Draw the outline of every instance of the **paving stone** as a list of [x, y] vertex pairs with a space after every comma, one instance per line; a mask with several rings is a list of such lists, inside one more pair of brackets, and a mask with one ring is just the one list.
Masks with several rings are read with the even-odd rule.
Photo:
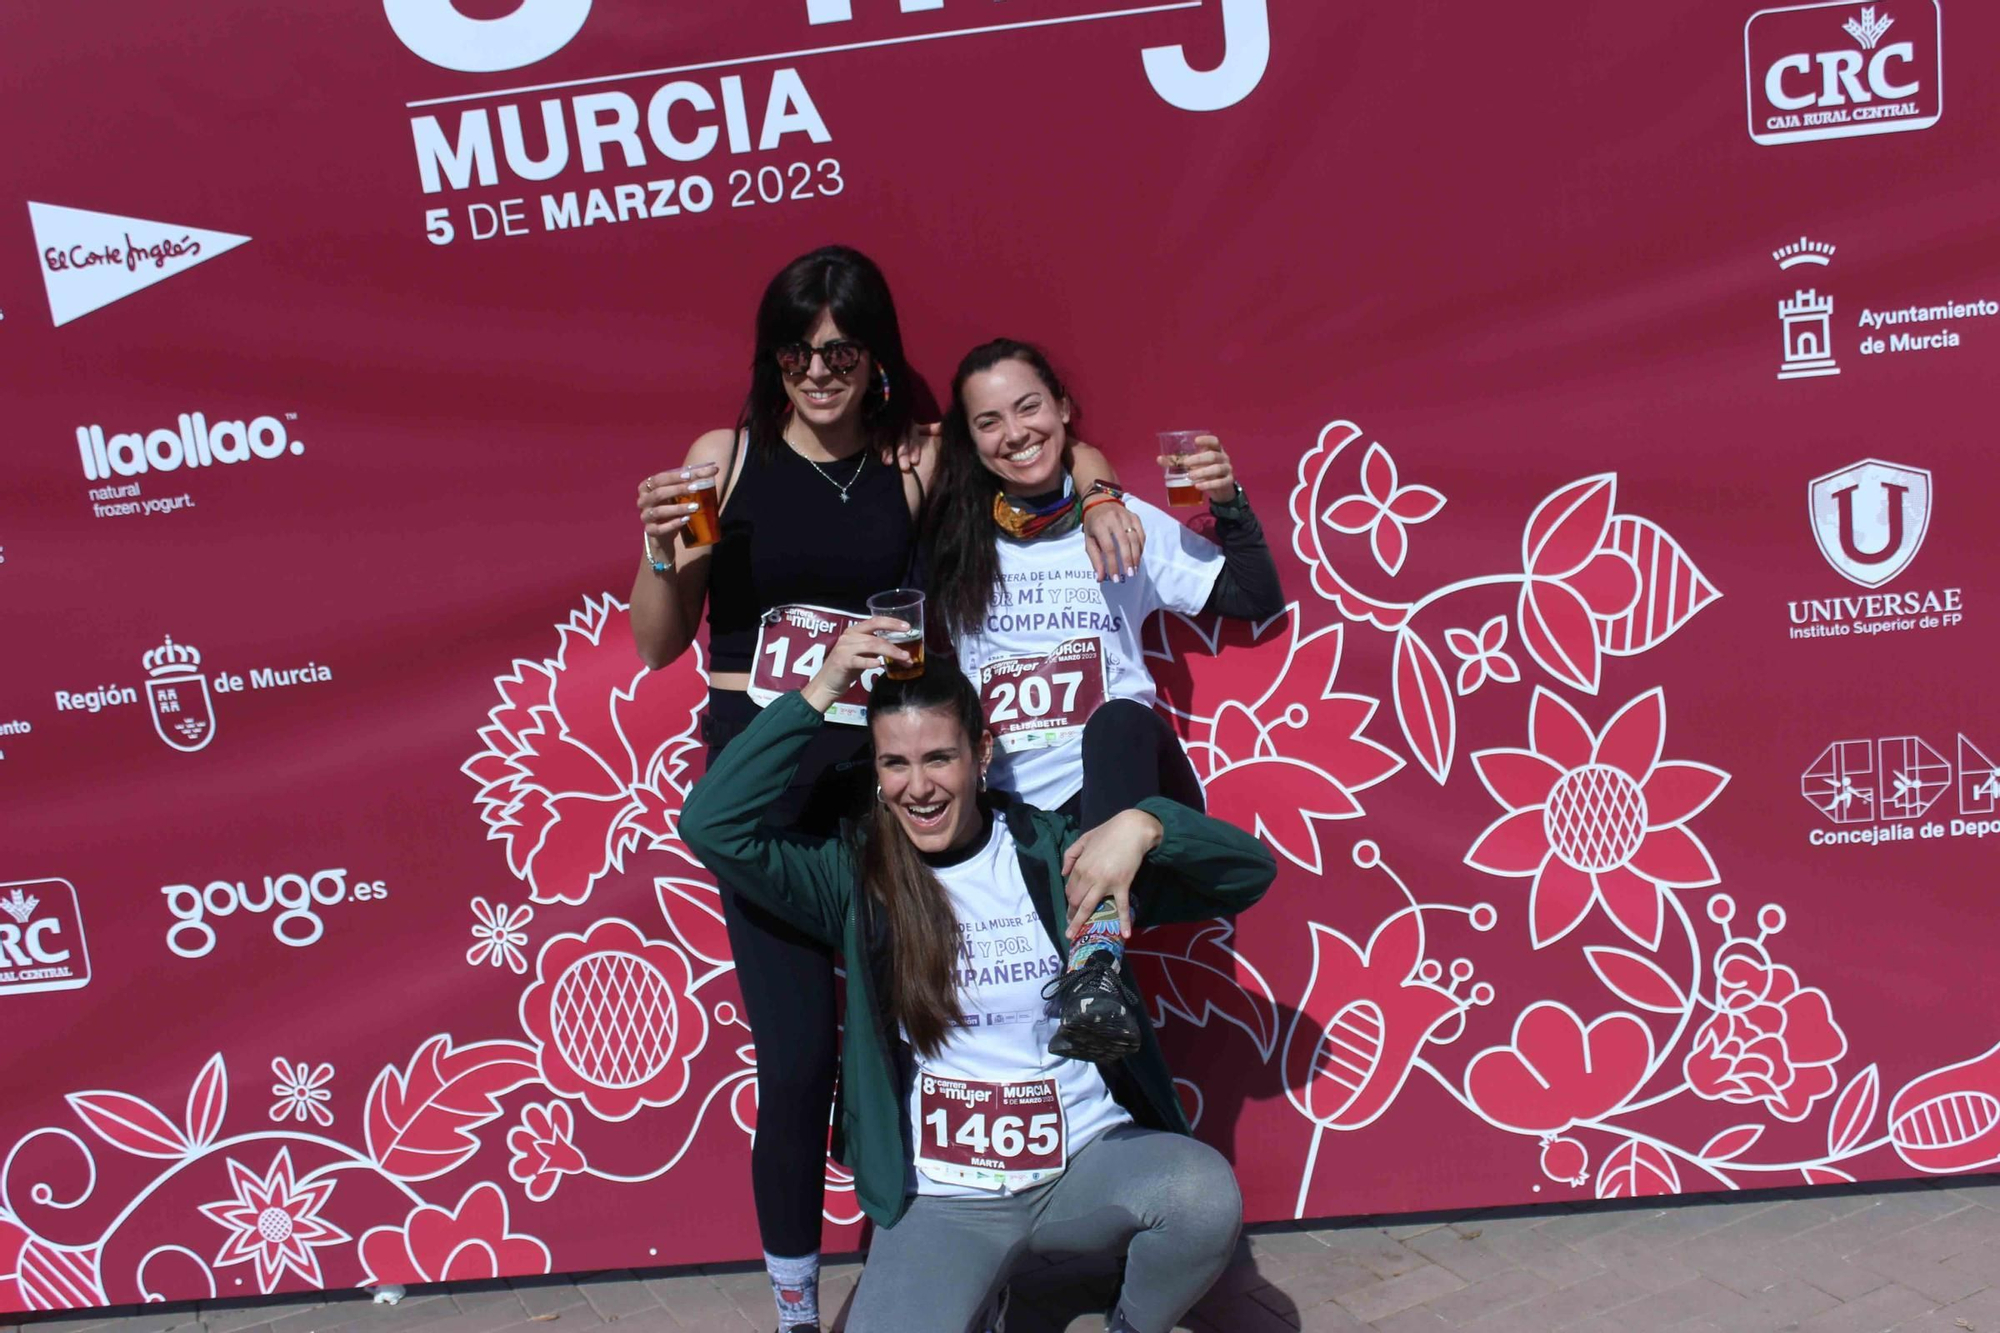
[[1424, 1306], [1450, 1324], [1464, 1324], [1484, 1315], [1496, 1313], [1555, 1290], [1549, 1282], [1523, 1269], [1512, 1269], [1481, 1280], [1456, 1292], [1438, 1297]]
[[1822, 1232], [1815, 1230], [1796, 1240], [1773, 1246], [1767, 1253], [1768, 1258], [1786, 1271], [1844, 1301], [1850, 1301], [1890, 1282], [1883, 1275], [1861, 1264], [1851, 1261], [1819, 1239]]
[[562, 1277], [514, 1280], [510, 1285], [517, 1299], [530, 1315], [560, 1313], [587, 1303], [583, 1294], [570, 1279]]
[[1697, 1278], [1651, 1294], [1630, 1304], [1616, 1308], [1616, 1318], [1629, 1321], [1627, 1329], [1663, 1328], [1674, 1327], [1693, 1319], [1742, 1313], [1747, 1305], [1746, 1298], [1731, 1289], [1704, 1278]]
[[[233, 1333], [260, 1324], [273, 1324], [290, 1316], [317, 1310], [326, 1304], [325, 1300], [316, 1298], [308, 1301], [267, 1300], [238, 1303], [225, 1300], [200, 1303], [200, 1321], [209, 1333]], [[37, 1324], [53, 1333], [58, 1326], [50, 1324]]]
[[1491, 1276], [1518, 1270], [1517, 1264], [1482, 1239], [1468, 1239], [1457, 1230], [1442, 1226], [1406, 1242], [1407, 1247], [1472, 1284]]
[[1468, 1327], [1484, 1333], [1544, 1333], [1629, 1304], [1648, 1293], [1613, 1273], [1604, 1272], [1493, 1314], [1473, 1319]]
[[[1331, 1233], [1324, 1231], [1311, 1231], [1293, 1226], [1247, 1229], [1243, 1238], [1253, 1256], [1292, 1254], [1316, 1254], [1325, 1248], [1326, 1242], [1321, 1238], [1328, 1234], [1345, 1234], [1349, 1229], [1334, 1229]], [[1361, 1230], [1379, 1234], [1376, 1228], [1362, 1228]]]
[[1396, 1242], [1378, 1228], [1319, 1233], [1317, 1237], [1324, 1247], [1323, 1253], [1364, 1267], [1384, 1278], [1394, 1277], [1429, 1263], [1422, 1255]]
[[[1344, 1325], [1337, 1324], [1327, 1326], [1334, 1330], [1373, 1328], [1378, 1333], [1452, 1333], [1452, 1325], [1427, 1307], [1419, 1306], [1398, 1313], [1370, 1325], [1363, 1325], [1356, 1322]], [[1307, 1324], [1304, 1328], [1313, 1329], [1319, 1326]]]
[[1936, 1308], [1935, 1303], [1908, 1288], [1892, 1284], [1874, 1290], [1800, 1322], [1801, 1333], [1880, 1333], [1908, 1320], [1927, 1313]]
[[1517, 1230], [1502, 1234], [1488, 1242], [1497, 1251], [1559, 1288], [1586, 1280], [1605, 1271], [1597, 1261], [1535, 1230]]
[[1435, 1264], [1427, 1264], [1383, 1281], [1354, 1289], [1335, 1298], [1338, 1304], [1363, 1322], [1371, 1323], [1408, 1308], [1463, 1289], [1467, 1284], [1463, 1278]]
[[578, 1281], [577, 1288], [589, 1305], [606, 1322], [662, 1307], [646, 1285], [635, 1273], [625, 1271], [615, 1273], [595, 1275]]
[[1200, 1319], [1221, 1333], [1284, 1333], [1288, 1330], [1297, 1330], [1299, 1326], [1275, 1314], [1249, 1296], [1229, 1296], [1213, 1304], [1206, 1300], [1195, 1308]]

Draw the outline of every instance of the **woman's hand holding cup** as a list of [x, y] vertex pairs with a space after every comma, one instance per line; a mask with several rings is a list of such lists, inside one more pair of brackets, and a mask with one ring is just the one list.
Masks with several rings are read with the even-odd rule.
[[829, 650], [820, 669], [802, 690], [803, 697], [814, 709], [823, 713], [843, 696], [851, 686], [867, 672], [911, 665], [913, 653], [881, 636], [908, 633], [913, 627], [901, 619], [884, 616], [874, 616], [852, 623]]
[[1196, 435], [1188, 442], [1192, 447], [1186, 452], [1160, 455], [1158, 461], [1170, 473], [1179, 472], [1211, 502], [1226, 502], [1235, 496], [1237, 482], [1230, 459], [1216, 436], [1204, 433]]
[[713, 490], [719, 467], [716, 463], [706, 463], [655, 474], [644, 481], [639, 488], [638, 507], [648, 540], [661, 553], [671, 552], [675, 539], [702, 507], [700, 503], [682, 502], [680, 498], [697, 489]]

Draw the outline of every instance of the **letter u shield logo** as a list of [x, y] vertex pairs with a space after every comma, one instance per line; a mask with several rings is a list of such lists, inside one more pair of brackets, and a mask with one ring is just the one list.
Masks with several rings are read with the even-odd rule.
[[1812, 480], [1809, 486], [1809, 510], [1814, 536], [1825, 559], [1844, 577], [1866, 588], [1880, 587], [1900, 575], [1914, 559], [1925, 538], [1932, 507], [1932, 479], [1930, 471], [1870, 458]]
[[215, 720], [206, 678], [197, 672], [154, 676], [146, 682], [148, 700], [156, 732], [168, 746], [184, 752], [199, 751], [209, 744], [215, 734]]

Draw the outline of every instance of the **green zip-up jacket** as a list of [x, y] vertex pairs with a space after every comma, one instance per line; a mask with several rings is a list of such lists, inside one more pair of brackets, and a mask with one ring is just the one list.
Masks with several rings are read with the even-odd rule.
[[[848, 961], [842, 1065], [843, 1162], [855, 1177], [858, 1200], [877, 1225], [892, 1226], [903, 1216], [914, 1158], [908, 1130], [900, 1042], [893, 1020], [883, 1010], [885, 943], [848, 845], [762, 826], [762, 813], [782, 793], [823, 718], [796, 692], [774, 701], [727, 749], [689, 797], [679, 820], [679, 836], [719, 880], [843, 953]], [[1136, 925], [1203, 919], [1240, 911], [1259, 900], [1276, 875], [1274, 859], [1252, 835], [1165, 798], [1148, 798], [1139, 807], [1159, 820], [1163, 835], [1133, 884]], [[999, 795], [991, 799], [1016, 841], [1021, 869], [1051, 942], [1066, 961], [1069, 947], [1062, 858], [1080, 832], [1074, 820]], [[1112, 1094], [1139, 1124], [1186, 1134], [1189, 1130], [1151, 1026], [1144, 1023], [1142, 1049], [1131, 1057], [1101, 1067]]]

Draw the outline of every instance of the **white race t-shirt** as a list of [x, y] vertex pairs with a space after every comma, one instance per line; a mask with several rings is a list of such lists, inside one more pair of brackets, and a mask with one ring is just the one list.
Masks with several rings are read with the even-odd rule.
[[1099, 582], [1091, 566], [1082, 531], [1025, 543], [1002, 536], [997, 543], [1002, 583], [981, 627], [958, 638], [960, 668], [980, 688], [984, 713], [997, 741], [988, 782], [1044, 809], [1057, 809], [1082, 787], [1079, 741], [1089, 714], [1108, 699], [1123, 698], [1153, 706], [1157, 694], [1142, 654], [1141, 628], [1147, 616], [1160, 609], [1196, 613], [1205, 605], [1224, 562], [1220, 548], [1142, 499], [1127, 497], [1125, 504], [1145, 525], [1146, 544], [1138, 574], [1122, 583]]
[[1041, 922], [1019, 865], [1016, 844], [1002, 819], [997, 818], [983, 848], [961, 863], [936, 869], [957, 914], [960, 948], [954, 976], [967, 1024], [953, 1031], [936, 1057], [918, 1057], [908, 1103], [916, 1161], [913, 1193], [975, 1198], [1018, 1191], [1055, 1177], [1088, 1141], [1131, 1118], [1111, 1096], [1096, 1064], [1050, 1055], [1047, 1044], [1060, 1023], [1041, 991], [1063, 965]]

